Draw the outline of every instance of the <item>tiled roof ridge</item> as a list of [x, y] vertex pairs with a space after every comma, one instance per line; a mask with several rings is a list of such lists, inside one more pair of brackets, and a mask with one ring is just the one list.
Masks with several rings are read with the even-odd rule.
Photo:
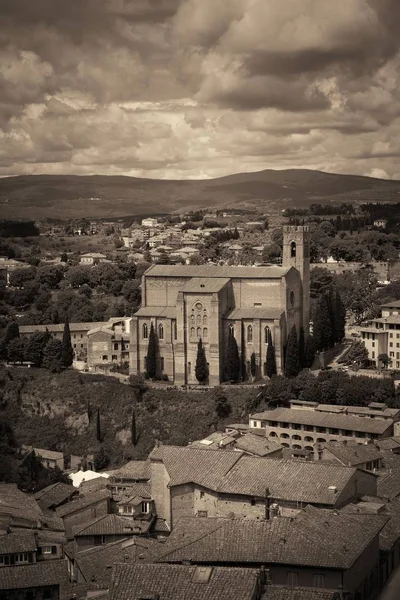
[[99, 517], [82, 526], [82, 528], [80, 529], [75, 530], [75, 535], [79, 534], [80, 533], [86, 529], [96, 524], [102, 520], [110, 515], [107, 514]]
[[78, 551], [76, 555], [76, 558], [85, 557], [98, 552], [105, 549], [110, 549], [110, 547], [118, 545], [130, 539], [129, 537], [107, 543], [106, 545], [102, 544], [102, 545], [92, 547], [83, 549]]
[[[208, 530], [194, 539], [192, 538], [185, 543], [178, 546], [179, 550], [190, 546], [194, 543], [196, 543], [205, 538], [210, 534], [214, 534], [222, 529], [227, 523], [225, 522], [231, 520], [226, 518], [226, 521], [218, 525], [212, 531]], [[157, 562], [165, 558], [169, 555], [174, 553], [177, 548], [175, 547], [170, 550], [164, 554], [159, 555], [155, 557], [156, 562]]]

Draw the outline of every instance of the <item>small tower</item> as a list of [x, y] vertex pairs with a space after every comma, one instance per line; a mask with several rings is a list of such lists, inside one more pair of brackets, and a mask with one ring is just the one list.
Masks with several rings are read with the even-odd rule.
[[300, 274], [302, 285], [303, 313], [303, 324], [305, 336], [309, 334], [309, 323], [310, 317], [309, 313], [310, 297], [310, 237], [309, 226], [283, 226], [283, 251], [282, 266], [292, 266], [298, 270]]

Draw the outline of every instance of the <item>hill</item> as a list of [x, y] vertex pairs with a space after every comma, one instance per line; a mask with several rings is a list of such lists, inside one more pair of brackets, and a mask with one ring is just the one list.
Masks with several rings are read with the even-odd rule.
[[[130, 457], [138, 459], [146, 458], [158, 439], [167, 444], [186, 445], [189, 441], [199, 439], [209, 434], [217, 424], [212, 390], [187, 392], [177, 389], [149, 389], [141, 400], [132, 387], [121, 383], [113, 377], [83, 374], [70, 370], [57, 374], [53, 374], [43, 369], [0, 368], [0, 423], [2, 418], [11, 423], [18, 443], [80, 455], [94, 452], [98, 447], [96, 436], [96, 417], [99, 410], [104, 446], [112, 464], [117, 464]], [[254, 398], [255, 392], [253, 388], [244, 389], [232, 387], [225, 391], [233, 410], [227, 421], [232, 422], [247, 418], [247, 412], [243, 411], [246, 400]], [[136, 447], [131, 444], [131, 423], [133, 410], [135, 414], [138, 439]], [[223, 428], [224, 420], [218, 424]]]
[[209, 180], [161, 180], [116, 176], [32, 175], [0, 178], [0, 211], [3, 218], [29, 218], [40, 219], [50, 217], [62, 219], [85, 217], [92, 218], [112, 218], [134, 215], [144, 215], [180, 212], [190, 209], [240, 207], [245, 209], [275, 212], [290, 206], [305, 207], [313, 202], [332, 203], [347, 201], [360, 202], [375, 201], [388, 202], [400, 200], [400, 181], [392, 181], [352, 175], [344, 175], [308, 170], [267, 170], [251, 173], [241, 173]]

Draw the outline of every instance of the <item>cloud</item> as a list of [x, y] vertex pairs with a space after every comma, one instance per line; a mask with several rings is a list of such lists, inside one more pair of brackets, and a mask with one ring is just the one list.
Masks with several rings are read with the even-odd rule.
[[236, 0], [225, 2], [189, 0], [71, 0], [62, 3], [51, 0], [0, 0], [3, 25], [0, 32], [0, 175], [31, 172], [120, 173], [143, 176], [170, 177], [218, 176], [235, 171], [290, 167], [306, 167], [343, 172], [398, 174], [400, 127], [400, 64], [399, 47], [400, 5], [397, 0], [347, 0], [334, 5], [331, 0]]

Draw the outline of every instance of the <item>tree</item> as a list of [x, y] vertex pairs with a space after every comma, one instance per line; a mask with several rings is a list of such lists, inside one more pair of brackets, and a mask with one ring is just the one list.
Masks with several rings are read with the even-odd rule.
[[368, 360], [368, 351], [365, 346], [364, 342], [361, 340], [355, 340], [352, 344], [347, 352], [343, 358], [346, 364], [351, 364], [356, 363], [361, 365]]
[[136, 446], [137, 442], [137, 438], [136, 419], [135, 413], [136, 412], [132, 411], [131, 430], [131, 437], [132, 445], [135, 446]]
[[91, 275], [90, 267], [77, 265], [69, 268], [66, 274], [66, 278], [70, 283], [73, 288], [78, 288], [83, 285], [90, 283]]
[[109, 462], [109, 458], [103, 446], [104, 445], [101, 445], [99, 451], [94, 455], [93, 462], [94, 467], [95, 471], [99, 471], [106, 468], [108, 466]]
[[226, 354], [225, 367], [226, 374], [229, 381], [237, 382], [240, 378], [240, 358], [239, 354], [238, 347], [234, 334], [230, 330], [228, 338], [227, 350]]
[[270, 378], [277, 374], [276, 360], [275, 355], [275, 349], [272, 340], [271, 332], [268, 328], [267, 346], [266, 361], [266, 375]]
[[100, 443], [102, 439], [101, 430], [100, 411], [101, 410], [97, 409], [96, 418], [96, 438]]
[[323, 351], [329, 349], [332, 343], [332, 327], [327, 295], [325, 293], [319, 297], [313, 318], [313, 334], [316, 350]]
[[43, 353], [43, 357], [42, 366], [52, 372], [60, 372], [62, 369], [62, 342], [59, 340], [51, 338], [47, 343], [44, 349]]
[[130, 375], [129, 380], [129, 385], [132, 387], [137, 401], [141, 401], [144, 394], [148, 391], [148, 387], [145, 382], [145, 380], [142, 374], [138, 373], [139, 374], [134, 374]]
[[146, 362], [146, 371], [149, 378], [152, 379], [156, 378], [157, 374], [157, 346], [155, 332], [153, 323], [152, 322], [150, 328], [148, 346]]
[[209, 374], [209, 370], [206, 358], [205, 351], [201, 337], [198, 342], [196, 362], [195, 369], [195, 374], [196, 378], [200, 384], [204, 383], [208, 380]]
[[340, 343], [345, 336], [346, 309], [345, 308], [340, 295], [340, 291], [336, 290], [334, 298], [334, 337], [336, 343]]
[[3, 336], [0, 343], [0, 358], [7, 359], [7, 352], [8, 344], [14, 339], [19, 337], [19, 327], [16, 322], [12, 321], [7, 326]]
[[302, 327], [300, 328], [299, 339], [299, 363], [300, 369], [304, 368], [305, 356], [305, 339], [304, 328]]
[[391, 361], [391, 360], [387, 353], [383, 353], [378, 355], [378, 361], [382, 364], [384, 368], [387, 368], [389, 365]]
[[304, 368], [311, 368], [313, 364], [315, 356], [315, 346], [314, 337], [310, 334], [309, 334], [306, 340], [304, 354], [304, 365], [303, 363]]
[[296, 377], [298, 374], [300, 369], [299, 360], [299, 346], [297, 336], [296, 326], [294, 324], [288, 338], [286, 350], [285, 361], [284, 373], [286, 377]]
[[9, 362], [16, 363], [21, 363], [25, 360], [26, 338], [13, 338], [9, 343], [7, 347], [7, 357]]
[[222, 388], [216, 387], [214, 391], [214, 402], [215, 412], [218, 419], [223, 419], [229, 416], [231, 412], [231, 407]]
[[64, 328], [62, 342], [62, 347], [61, 362], [63, 367], [67, 368], [71, 366], [73, 362], [73, 357], [74, 353], [71, 340], [71, 336], [68, 317], [67, 315], [65, 319]]
[[257, 373], [257, 369], [256, 356], [254, 352], [253, 352], [250, 357], [250, 372], [252, 377], [255, 378]]
[[60, 266], [49, 265], [45, 265], [38, 268], [36, 274], [36, 279], [39, 284], [44, 285], [51, 289], [57, 288], [59, 282], [63, 279], [64, 273], [64, 268]]

